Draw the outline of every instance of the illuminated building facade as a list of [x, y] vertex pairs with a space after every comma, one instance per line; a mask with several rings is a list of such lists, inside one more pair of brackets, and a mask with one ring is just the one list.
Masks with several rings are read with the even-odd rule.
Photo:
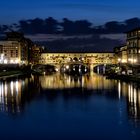
[[128, 57], [127, 50], [127, 46], [125, 45], [123, 46], [122, 46], [114, 48], [115, 54], [115, 62], [117, 63], [121, 63], [125, 64], [128, 63]]
[[6, 39], [2, 41], [0, 41], [0, 64], [15, 64], [24, 65], [33, 64], [37, 64], [39, 63], [39, 59], [41, 51], [41, 48], [33, 43], [30, 39], [24, 37], [23, 34], [16, 32], [10, 32], [8, 33], [7, 34]]
[[21, 43], [17, 41], [0, 41], [0, 64], [20, 64], [20, 65], [24, 64], [28, 64], [28, 60], [27, 53], [24, 49]]
[[0, 41], [0, 64], [18, 64], [22, 63], [21, 60], [21, 46], [19, 42], [17, 41]]
[[132, 30], [128, 32], [127, 33], [127, 44], [128, 58], [128, 63], [131, 64], [136, 64], [134, 65], [139, 64], [140, 64], [140, 28], [138, 28], [133, 30]]
[[22, 33], [14, 32], [7, 32], [6, 35], [6, 41], [17, 41], [19, 44], [19, 51], [20, 49], [19, 53], [20, 61], [19, 59], [19, 64], [20, 64], [23, 65], [21, 64], [28, 65], [29, 63], [29, 48], [31, 47], [32, 43], [33, 42], [29, 39], [25, 38], [23, 34]]
[[130, 65], [135, 66], [140, 64], [140, 28], [139, 28], [126, 32], [127, 36], [126, 43], [126, 45], [114, 48], [115, 54], [115, 56], [116, 62], [120, 63], [124, 63]]
[[115, 63], [114, 54], [115, 53], [42, 53], [39, 61], [40, 64], [50, 64], [57, 65], [66, 64], [70, 62], [80, 62], [91, 65], [106, 64], [113, 64]]

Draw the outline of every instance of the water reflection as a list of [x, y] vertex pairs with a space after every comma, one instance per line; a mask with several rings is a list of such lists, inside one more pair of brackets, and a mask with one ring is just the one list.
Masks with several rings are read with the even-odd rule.
[[15, 113], [16, 112], [20, 112], [20, 107], [19, 105], [21, 101], [21, 90], [22, 84], [21, 86], [21, 81], [16, 80], [14, 81], [7, 82], [7, 81], [0, 82], [0, 111], [3, 112], [11, 112]]
[[[79, 77], [74, 77], [66, 75], [54, 74], [56, 75], [38, 76], [32, 76], [28, 78], [22, 79], [17, 79], [9, 81], [0, 81], [0, 111], [6, 113], [14, 114], [18, 114], [24, 111], [26, 104], [33, 101], [35, 99], [33, 98], [38, 98], [46, 96], [47, 101], [52, 101], [60, 96], [64, 96], [63, 97], [66, 102], [68, 99], [79, 97], [77, 98], [84, 99], [91, 96], [92, 96], [93, 92], [98, 95], [108, 97], [113, 96], [117, 100], [123, 100], [126, 104], [128, 115], [131, 118], [136, 121], [136, 120], [140, 119], [140, 89], [137, 84], [131, 83], [127, 83], [115, 80], [109, 80], [102, 76], [91, 73], [90, 75], [86, 75]], [[62, 91], [63, 90], [62, 94], [57, 94], [58, 91]]]
[[74, 76], [62, 75], [58, 74], [51, 76], [41, 76], [39, 77], [39, 81], [41, 85], [44, 89], [56, 89], [73, 88], [78, 87], [76, 88], [80, 87], [90, 89], [111, 89], [113, 88], [115, 83], [118, 83], [114, 80], [115, 81], [107, 80], [106, 78], [99, 75], [97, 75], [93, 73], [89, 74], [91, 75], [78, 76]]
[[36, 85], [34, 81], [32, 81], [32, 78], [26, 78], [24, 79], [17, 79], [9, 81], [0, 81], [0, 112], [8, 113], [11, 114], [15, 115], [19, 114], [23, 111], [24, 111], [25, 104], [33, 100], [34, 95], [35, 96], [34, 91], [36, 91], [35, 93], [40, 93], [38, 92], [39, 88], [34, 85]]
[[128, 112], [130, 117], [133, 117], [136, 121], [139, 116], [140, 118], [140, 89], [134, 85], [132, 84], [128, 84], [128, 89], [127, 102], [127, 106]]
[[136, 121], [139, 119], [140, 119], [140, 89], [136, 83], [127, 83], [118, 81], [118, 95], [119, 99], [123, 97], [125, 97], [127, 105], [127, 108], [128, 116]]

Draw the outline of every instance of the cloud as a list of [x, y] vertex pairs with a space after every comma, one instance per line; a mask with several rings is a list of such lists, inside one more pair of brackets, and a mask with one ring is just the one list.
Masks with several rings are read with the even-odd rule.
[[121, 34], [101, 34], [100, 38], [101, 36], [101, 40], [103, 38], [115, 40], [120, 40], [120, 42], [125, 42], [126, 38], [126, 35], [123, 33], [119, 33]]
[[94, 26], [94, 23], [92, 23], [87, 20], [71, 20], [67, 18], [65, 18], [61, 21], [57, 21], [57, 20], [51, 17], [49, 17], [45, 19], [38, 18], [25, 20], [20, 20], [18, 24], [4, 25], [0, 25], [0, 32], [4, 32], [8, 30], [16, 30], [24, 33], [25, 34], [33, 34], [31, 35], [40, 34], [63, 34], [70, 35], [77, 34], [75, 35], [88, 34], [113, 34], [123, 33], [134, 28], [140, 27], [140, 19], [138, 18], [132, 18], [121, 22], [115, 21], [106, 22], [104, 25], [98, 26]]
[[56, 40], [52, 41], [36, 42], [42, 46], [46, 46], [46, 51], [49, 52], [112, 52], [114, 47], [119, 45], [123, 42], [118, 41], [120, 40], [105, 38], [101, 38], [100, 35], [94, 35], [90, 36], [83, 36], [80, 38], [73, 36], [73, 38], [61, 39]]
[[125, 43], [125, 37], [124, 32], [140, 26], [140, 19], [138, 18], [132, 18], [121, 22], [115, 21], [106, 22], [104, 25], [100, 26], [95, 26], [88, 21], [86, 20], [72, 20], [65, 18], [60, 22], [55, 19], [51, 17], [44, 19], [38, 18], [26, 20], [23, 20], [19, 21], [19, 24], [12, 24], [12, 26], [2, 25], [0, 27], [0, 32], [4, 32], [8, 30], [13, 30], [15, 29], [22, 32], [28, 37], [32, 39], [34, 40], [32, 41], [40, 41], [39, 44], [46, 46], [47, 46], [48, 51], [54, 51], [58, 52], [65, 51], [80, 51], [84, 52], [89, 51], [87, 52], [94, 51], [113, 51], [114, 47]]

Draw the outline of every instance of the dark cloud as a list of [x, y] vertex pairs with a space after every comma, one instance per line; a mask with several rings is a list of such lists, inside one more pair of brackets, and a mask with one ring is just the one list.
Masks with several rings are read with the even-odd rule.
[[[23, 33], [26, 35], [30, 35], [35, 36], [38, 34], [45, 34], [54, 35], [55, 33], [55, 40], [50, 41], [46, 39], [47, 42], [39, 42], [39, 44], [46, 46], [48, 51], [59, 52], [67, 51], [82, 52], [108, 51], [112, 51], [115, 46], [120, 45], [123, 43], [118, 39], [110, 38], [105, 36], [101, 36], [101, 35], [106, 34], [121, 34], [125, 32], [134, 28], [140, 27], [140, 19], [138, 18], [134, 18], [128, 19], [122, 22], [114, 21], [112, 21], [108, 22], [101, 26], [93, 26], [95, 25], [86, 20], [79, 20], [73, 21], [67, 18], [65, 18], [60, 22], [55, 19], [51, 17], [48, 18], [44, 19], [38, 18], [27, 20], [22, 20], [17, 24], [15, 23], [11, 25], [1, 25], [0, 28], [0, 32], [3, 33], [3, 32], [15, 30]], [[61, 35], [66, 36], [74, 36], [76, 37], [64, 39], [62, 38], [58, 38], [56, 37]], [[89, 35], [93, 35], [90, 37], [86, 38], [78, 38], [75, 36], [82, 36], [80, 35], [84, 36]]]
[[140, 27], [140, 19], [138, 18], [134, 18], [123, 21], [124, 22], [112, 21], [108, 22], [101, 26], [95, 26], [90, 22], [86, 20], [79, 20], [73, 21], [69, 19], [65, 18], [60, 22], [55, 19], [51, 17], [44, 19], [38, 18], [26, 20], [21, 20], [17, 25], [16, 23], [8, 26], [9, 25], [1, 25], [0, 27], [0, 31], [3, 32], [7, 31], [8, 30], [16, 30], [24, 33], [25, 34], [69, 34], [67, 35], [76, 34], [93, 34], [97, 33], [100, 34], [107, 33], [105, 34], [112, 33], [122, 33], [137, 27]]
[[116, 46], [122, 44], [120, 43], [123, 43], [118, 40], [106, 38], [101, 38], [100, 35], [94, 35], [88, 38], [78, 38], [78, 37], [66, 39], [67, 40], [61, 39], [53, 41], [35, 42], [42, 46], [46, 46], [46, 51], [49, 52], [112, 52], [115, 44]]

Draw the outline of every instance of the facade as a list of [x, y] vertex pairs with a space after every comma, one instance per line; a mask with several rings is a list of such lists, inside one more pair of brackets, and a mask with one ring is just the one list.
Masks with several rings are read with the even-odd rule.
[[51, 64], [55, 65], [60, 64], [58, 65], [65, 64], [71, 62], [82, 62], [86, 64], [92, 65], [105, 64], [115, 64], [114, 55], [114, 53], [42, 53], [39, 61], [40, 64]]
[[127, 32], [127, 47], [128, 59], [128, 63], [134, 65], [139, 65], [140, 63], [140, 28], [138, 28]]
[[114, 49], [115, 54], [114, 58], [116, 63], [118, 63], [127, 64], [128, 62], [128, 55], [127, 46], [126, 45], [122, 45], [124, 46], [116, 47]]
[[140, 64], [140, 28], [139, 28], [126, 32], [127, 36], [126, 43], [126, 45], [118, 47], [117, 46], [114, 50], [115, 54], [115, 56], [117, 63], [126, 63], [126, 64], [135, 66]]
[[34, 44], [35, 45], [31, 45], [31, 47], [29, 49], [29, 60], [30, 64], [34, 64], [32, 65], [37, 64], [38, 64], [41, 56], [42, 48]]
[[15, 32], [8, 32], [7, 35], [6, 39], [2, 41], [0, 41], [0, 63], [3, 64], [12, 64], [27, 65], [31, 63], [33, 64], [37, 62], [37, 64], [39, 59], [38, 56], [40, 52], [38, 51], [38, 47], [34, 45], [32, 41], [31, 40], [24, 37], [23, 34]]
[[3, 64], [16, 64], [23, 65], [23, 64], [27, 65], [28, 63], [28, 50], [26, 49], [26, 45], [21, 42], [17, 41], [0, 41], [0, 63]]
[[20, 57], [19, 64], [23, 65], [21, 64], [28, 65], [29, 63], [29, 49], [32, 41], [28, 40], [30, 39], [25, 38], [23, 34], [22, 33], [14, 32], [10, 32], [6, 33], [7, 38], [6, 36], [6, 41], [11, 41], [11, 42], [13, 41], [17, 41], [20, 45], [20, 54], [19, 52]]
[[21, 55], [22, 48], [21, 50], [21, 44], [17, 41], [0, 41], [0, 64], [22, 64], [24, 61]]

